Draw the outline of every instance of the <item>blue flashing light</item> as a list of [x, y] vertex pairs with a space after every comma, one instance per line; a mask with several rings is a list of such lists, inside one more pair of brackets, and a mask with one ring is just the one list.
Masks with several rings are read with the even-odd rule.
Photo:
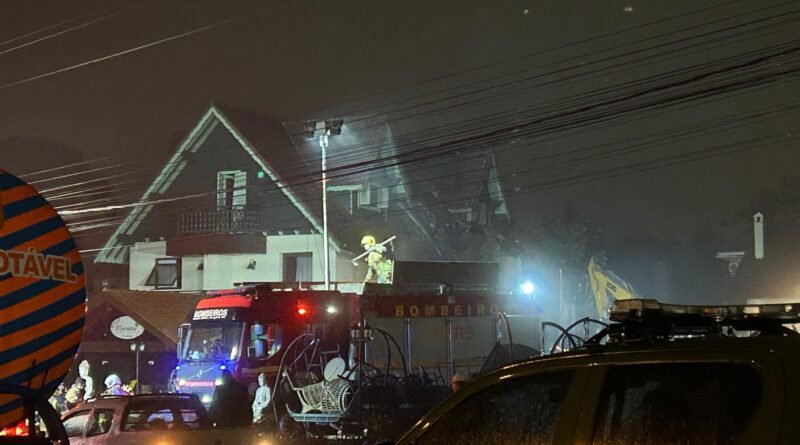
[[527, 282], [522, 283], [521, 288], [522, 293], [526, 295], [530, 295], [534, 293], [535, 289], [535, 287], [534, 283], [530, 281], [525, 281]]
[[219, 367], [219, 369], [223, 371], [227, 369], [227, 366], [225, 364], [221, 364]]
[[176, 365], [175, 368], [175, 370], [180, 370], [181, 368], [181, 366], [180, 365]]

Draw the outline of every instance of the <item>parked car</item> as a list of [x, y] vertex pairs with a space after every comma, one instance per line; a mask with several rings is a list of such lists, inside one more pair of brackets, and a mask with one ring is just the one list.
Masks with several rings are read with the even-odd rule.
[[800, 433], [800, 335], [786, 325], [800, 321], [800, 304], [745, 306], [684, 306], [660, 304], [654, 300], [629, 300], [617, 302], [611, 310], [612, 323], [605, 330], [575, 350], [515, 363], [481, 377], [458, 392], [423, 418], [396, 443], [400, 445], [479, 444], [797, 444]]
[[76, 445], [181, 444], [205, 444], [214, 445], [237, 444], [254, 444], [258, 442], [255, 432], [252, 428], [214, 428], [205, 409], [196, 395], [182, 394], [147, 394], [131, 396], [104, 396], [88, 400], [69, 411], [61, 418], [71, 444]]

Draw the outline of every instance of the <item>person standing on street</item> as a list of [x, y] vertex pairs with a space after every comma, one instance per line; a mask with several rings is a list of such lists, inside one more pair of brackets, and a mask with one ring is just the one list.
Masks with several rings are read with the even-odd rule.
[[123, 388], [121, 379], [115, 374], [111, 374], [106, 377], [104, 382], [107, 389], [103, 394], [106, 395], [131, 395]]
[[456, 392], [472, 381], [472, 377], [466, 374], [457, 373], [452, 376], [451, 381], [451, 390], [454, 394]]
[[84, 378], [78, 377], [67, 391], [65, 396], [66, 404], [67, 408], [70, 409], [77, 405], [84, 400], [85, 388], [85, 383]]
[[249, 404], [250, 399], [247, 389], [241, 384], [234, 379], [229, 370], [222, 370], [221, 380], [220, 384], [216, 386], [209, 411], [211, 418], [217, 426], [226, 427], [238, 427], [250, 425], [252, 422], [252, 413]]

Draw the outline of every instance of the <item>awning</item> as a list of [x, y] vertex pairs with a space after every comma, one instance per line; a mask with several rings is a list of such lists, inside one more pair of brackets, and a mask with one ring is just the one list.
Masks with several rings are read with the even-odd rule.
[[[117, 289], [107, 289], [101, 292], [95, 292], [89, 295], [90, 312], [106, 303], [133, 319], [165, 344], [175, 346], [178, 341], [178, 328], [186, 320], [186, 316], [193, 310], [202, 296], [191, 294], [155, 291], [136, 291]], [[91, 316], [87, 314], [87, 318]]]

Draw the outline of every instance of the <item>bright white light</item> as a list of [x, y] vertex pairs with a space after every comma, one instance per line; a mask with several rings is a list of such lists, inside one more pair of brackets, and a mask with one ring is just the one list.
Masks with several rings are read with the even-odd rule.
[[187, 382], [188, 381], [184, 378], [182, 378], [178, 380], [178, 385], [181, 386], [185, 386]]
[[201, 399], [201, 402], [205, 404], [208, 404], [212, 402], [212, 397], [208, 394], [204, 394]]
[[535, 287], [533, 283], [529, 281], [525, 281], [521, 286], [521, 291], [526, 295], [531, 295], [535, 291]]
[[215, 379], [215, 385], [218, 386], [224, 385], [223, 384], [224, 382], [222, 378], [220, 377], [219, 377]]
[[326, 312], [329, 314], [334, 314], [338, 312], [338, 310], [335, 306], [331, 305], [329, 305], [328, 307], [327, 305]]

